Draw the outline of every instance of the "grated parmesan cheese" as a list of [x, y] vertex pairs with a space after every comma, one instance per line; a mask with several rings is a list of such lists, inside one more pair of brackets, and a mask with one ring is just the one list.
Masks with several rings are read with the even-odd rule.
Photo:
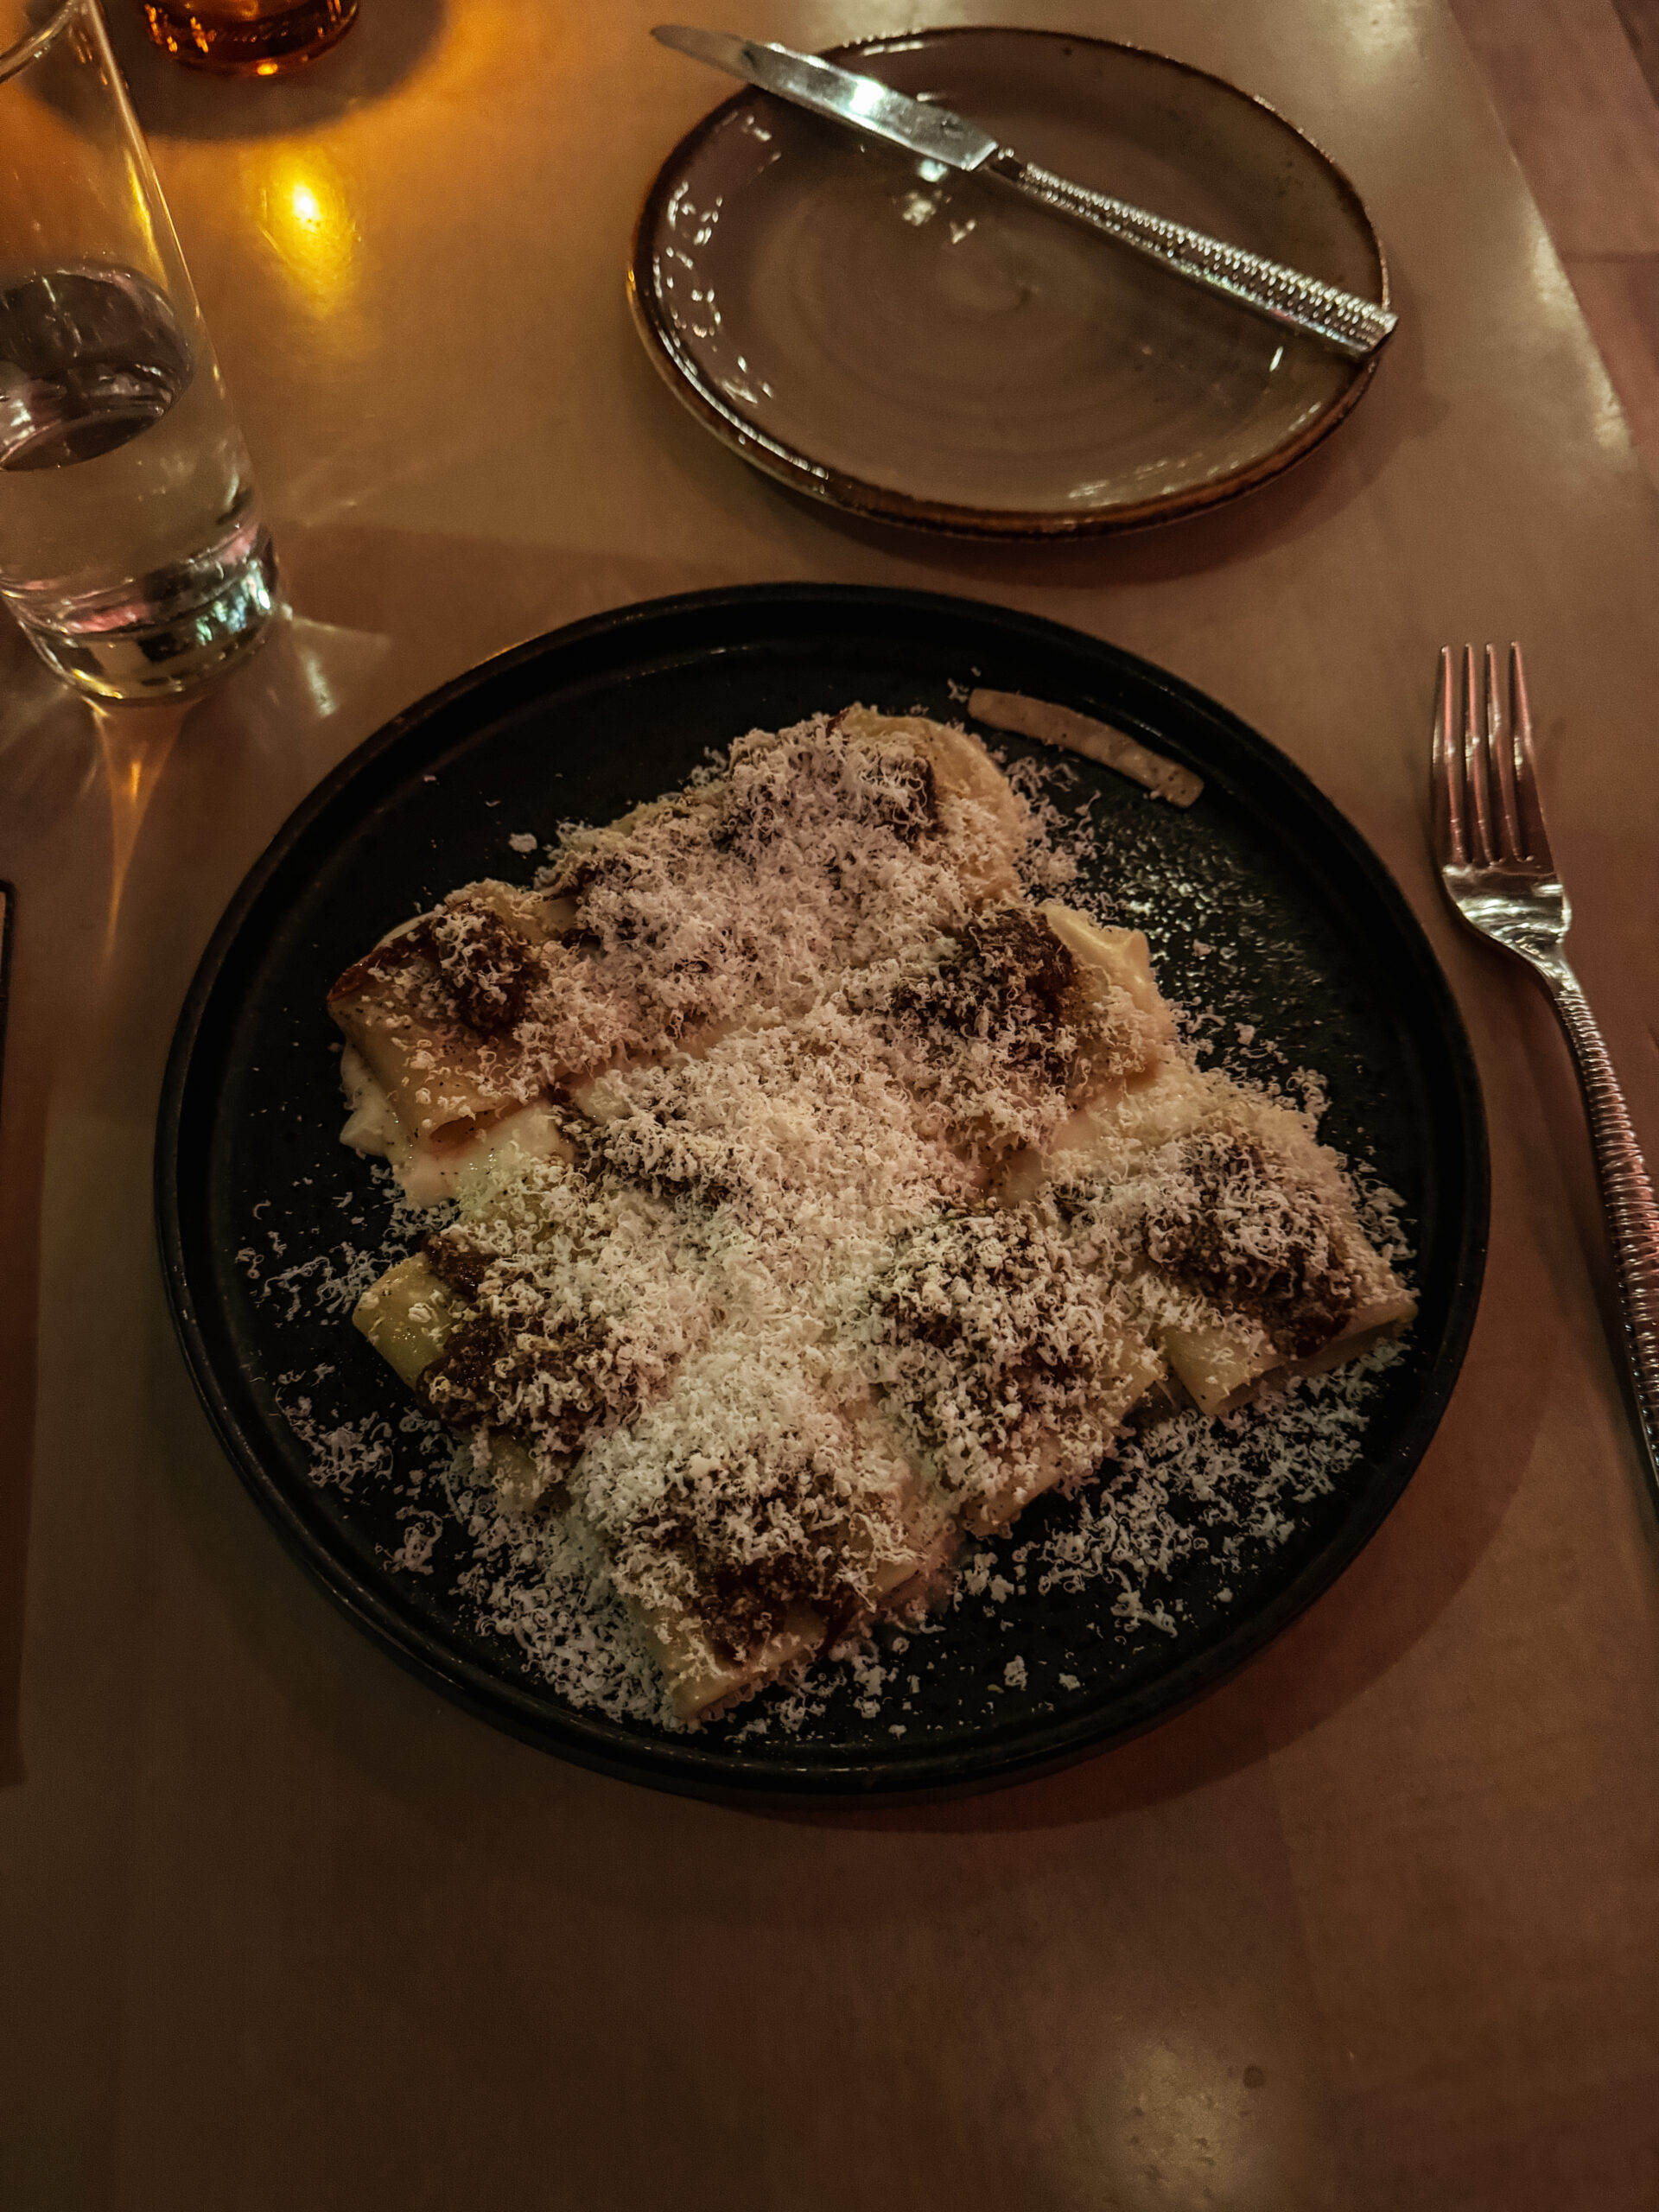
[[[1367, 1387], [1394, 1352], [1300, 1380], [1230, 1425], [1179, 1410], [1137, 1433], [1123, 1426], [1184, 1340], [1224, 1337], [1261, 1371], [1329, 1338], [1358, 1303], [1357, 1268], [1374, 1291], [1401, 1249], [1385, 1191], [1361, 1193], [1364, 1246], [1309, 1111], [1250, 1107], [1121, 981], [1091, 975], [1013, 885], [1009, 859], [1041, 890], [1074, 883], [1091, 832], [1057, 842], [1058, 770], [1016, 773], [1005, 804], [940, 786], [914, 725], [819, 716], [778, 736], [753, 733], [683, 791], [606, 830], [568, 831], [531, 893], [475, 886], [378, 949], [353, 987], [402, 1052], [403, 1114], [474, 1098], [550, 1102], [561, 1149], [549, 1158], [503, 1151], [458, 1173], [455, 1213], [421, 1248], [444, 1294], [410, 1310], [434, 1338], [413, 1421], [443, 1500], [403, 1507], [397, 1569], [428, 1575], [448, 1526], [471, 1547], [462, 1585], [483, 1624], [573, 1703], [674, 1727], [789, 1669], [735, 1736], [810, 1729], [843, 1693], [861, 1720], [880, 1716], [888, 1678], [870, 1632], [896, 1610], [922, 1636], [929, 1600], [994, 1606], [1103, 1583], [1121, 1634], [1172, 1636], [1179, 1609], [1154, 1589], [1199, 1552], [1279, 1545], [1356, 1449]], [[324, 1482], [394, 1477], [391, 1430], [327, 1430], [297, 1391], [284, 1401]], [[353, 1304], [384, 1262], [346, 1246], [263, 1277], [261, 1295]], [[997, 1534], [1042, 1491], [1087, 1484], [1058, 1526], [1008, 1555]], [[1002, 1663], [990, 1694], [1035, 1686], [1023, 1652]], [[961, 1529], [995, 1540], [940, 1577]], [[534, 1468], [512, 1486], [495, 1487], [504, 1448]], [[431, 1413], [470, 1439], [454, 1453]]]

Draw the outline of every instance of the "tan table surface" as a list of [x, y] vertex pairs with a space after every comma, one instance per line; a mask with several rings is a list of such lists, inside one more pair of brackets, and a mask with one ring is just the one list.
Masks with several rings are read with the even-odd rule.
[[[1609, 1277], [1574, 1090], [1543, 1006], [1441, 913], [1422, 846], [1423, 753], [1433, 650], [1446, 639], [1524, 638], [1545, 730], [1557, 841], [1580, 915], [1574, 948], [1650, 1142], [1657, 1146], [1659, 525], [1603, 371], [1463, 48], [1437, 0], [934, 2], [928, 14], [1112, 31], [1222, 70], [1281, 106], [1347, 165], [1372, 206], [1396, 269], [1403, 326], [1370, 397], [1319, 456], [1235, 511], [1139, 539], [1056, 551], [963, 549], [838, 521], [773, 488], [708, 441], [661, 389], [629, 329], [620, 275], [632, 209], [658, 160], [719, 87], [646, 43], [644, 0], [367, 0], [351, 46], [295, 87], [217, 87], [158, 62], [137, 72], [139, 96], [279, 531], [296, 619], [238, 680], [184, 721], [96, 724], [7, 639], [0, 740], [0, 870], [22, 893], [3, 1150], [5, 1573], [28, 1556], [19, 1732], [0, 1795], [0, 2201], [12, 2212], [504, 2206], [861, 2212], [883, 2207], [1637, 2209], [1659, 2198], [1658, 1575], [1600, 1311]], [[777, 577], [927, 585], [1038, 610], [1145, 653], [1215, 693], [1300, 760], [1386, 855], [1440, 945], [1478, 1046], [1492, 1122], [1496, 1208], [1486, 1300], [1452, 1409], [1403, 1503], [1354, 1569], [1231, 1687], [1143, 1740], [1052, 1780], [942, 1810], [802, 1819], [713, 1809], [593, 1777], [494, 1734], [402, 1675], [312, 1591], [247, 1503], [198, 1412], [162, 1305], [149, 1230], [149, 1147], [162, 1055], [194, 962], [242, 873], [307, 787], [389, 713], [493, 649], [601, 607], [673, 589]], [[906, 25], [912, 1], [746, 0], [744, 25], [807, 45]]]

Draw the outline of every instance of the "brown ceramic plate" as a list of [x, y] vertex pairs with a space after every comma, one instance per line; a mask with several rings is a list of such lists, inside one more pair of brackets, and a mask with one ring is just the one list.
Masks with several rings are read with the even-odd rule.
[[[671, 388], [716, 435], [780, 481], [846, 508], [963, 535], [1027, 537], [1095, 533], [1179, 517], [1255, 487], [1302, 457], [1353, 408], [1376, 366], [1353, 363], [969, 176], [925, 176], [917, 161], [756, 91], [744, 90], [714, 111], [675, 149], [651, 188], [635, 235], [629, 290], [642, 337]], [[1263, 104], [1203, 71], [1122, 44], [1037, 30], [963, 27], [834, 48], [831, 57], [964, 112], [1039, 163], [1388, 303], [1387, 272], [1379, 242], [1354, 188], [1318, 148]]]

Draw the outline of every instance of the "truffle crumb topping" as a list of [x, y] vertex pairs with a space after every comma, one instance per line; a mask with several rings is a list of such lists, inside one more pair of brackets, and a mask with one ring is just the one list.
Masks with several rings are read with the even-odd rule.
[[1327, 1205], [1300, 1178], [1275, 1163], [1271, 1169], [1258, 1145], [1224, 1130], [1205, 1132], [1180, 1146], [1145, 1215], [1146, 1252], [1152, 1262], [1226, 1310], [1241, 1313], [1262, 1325], [1275, 1348], [1287, 1357], [1306, 1357], [1324, 1345], [1345, 1324], [1357, 1302], [1354, 1278], [1334, 1247]]

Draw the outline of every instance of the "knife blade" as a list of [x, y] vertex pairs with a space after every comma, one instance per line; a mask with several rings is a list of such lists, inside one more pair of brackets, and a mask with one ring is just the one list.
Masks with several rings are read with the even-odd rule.
[[1363, 360], [1373, 354], [1394, 330], [1397, 318], [1387, 307], [1039, 168], [968, 119], [938, 105], [906, 95], [876, 79], [781, 46], [681, 25], [663, 24], [652, 32], [660, 43], [842, 124], [902, 149], [919, 159], [986, 179], [1032, 204], [1072, 220], [1275, 322], [1313, 337], [1351, 359]]

